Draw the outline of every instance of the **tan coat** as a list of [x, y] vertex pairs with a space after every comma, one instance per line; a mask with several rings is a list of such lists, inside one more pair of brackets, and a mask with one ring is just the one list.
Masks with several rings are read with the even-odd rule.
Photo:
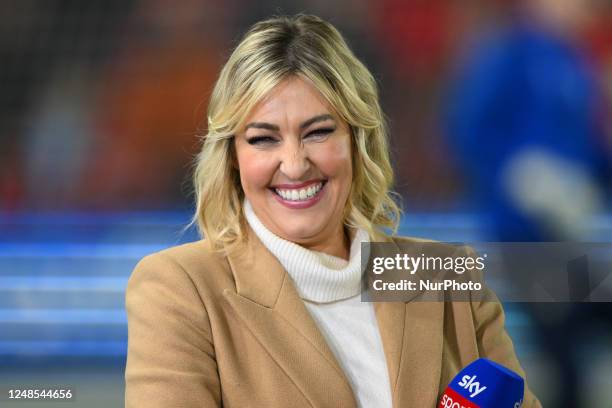
[[[129, 281], [126, 297], [129, 328], [128, 356], [126, 370], [126, 408], [176, 407], [180, 408], [203, 407], [357, 407], [354, 394], [341, 368], [296, 291], [286, 271], [250, 229], [249, 240], [233, 255], [226, 257], [213, 253], [207, 240], [186, 244], [145, 257], [136, 267]], [[388, 367], [394, 407], [433, 408], [449, 382], [461, 368], [480, 356], [491, 358], [523, 375], [511, 342], [504, 328], [504, 316], [500, 304], [495, 302], [380, 302], [374, 304]], [[541, 407], [527, 388], [523, 408]]]

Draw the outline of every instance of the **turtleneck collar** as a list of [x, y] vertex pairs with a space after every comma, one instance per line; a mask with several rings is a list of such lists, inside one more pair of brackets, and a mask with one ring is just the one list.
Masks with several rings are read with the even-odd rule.
[[245, 198], [243, 207], [246, 219], [252, 229], [269, 251], [275, 256], [290, 275], [301, 298], [313, 302], [326, 303], [344, 299], [360, 294], [362, 273], [361, 260], [361, 242], [369, 243], [369, 235], [364, 229], [358, 228], [352, 231], [352, 241], [348, 260], [320, 252], [307, 249], [297, 244], [279, 237], [269, 230], [259, 219], [255, 213], [249, 201]]

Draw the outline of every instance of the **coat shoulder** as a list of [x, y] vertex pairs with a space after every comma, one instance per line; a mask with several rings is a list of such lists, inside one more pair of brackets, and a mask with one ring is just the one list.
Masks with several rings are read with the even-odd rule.
[[225, 257], [222, 253], [216, 252], [212, 249], [209, 240], [205, 239], [191, 242], [167, 248], [144, 257], [153, 260], [164, 258], [172, 260], [180, 265], [186, 270], [191, 270], [198, 267], [206, 266], [210, 267], [223, 265], [226, 262]]
[[212, 249], [210, 243], [206, 238], [172, 247], [147, 255], [139, 261], [131, 275], [130, 280], [140, 279], [145, 275], [150, 277], [157, 276], [165, 281], [188, 279], [201, 292], [220, 292], [228, 286], [234, 286], [231, 269], [225, 255]]
[[394, 242], [399, 243], [439, 243], [440, 241], [419, 237], [407, 236], [394, 235], [390, 237]]
[[473, 248], [466, 244], [455, 242], [447, 242], [434, 240], [420, 237], [406, 236], [392, 236], [391, 239], [400, 249], [415, 247], [429, 251], [433, 254], [439, 255], [444, 253], [450, 256], [466, 256], [464, 255], [474, 256], [475, 252]]

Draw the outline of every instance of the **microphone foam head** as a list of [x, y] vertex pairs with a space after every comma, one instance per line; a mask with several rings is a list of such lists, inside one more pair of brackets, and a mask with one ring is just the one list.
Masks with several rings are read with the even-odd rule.
[[[522, 377], [505, 367], [495, 362], [485, 358], [480, 358], [462, 369], [447, 387], [447, 393], [454, 395], [456, 399], [460, 399], [469, 402], [471, 406], [485, 408], [519, 408], [522, 403], [524, 392], [524, 381]], [[441, 401], [440, 407], [446, 406]]]

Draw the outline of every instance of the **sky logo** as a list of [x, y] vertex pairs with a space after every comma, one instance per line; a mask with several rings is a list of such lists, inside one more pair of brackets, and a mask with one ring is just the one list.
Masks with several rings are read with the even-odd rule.
[[475, 375], [464, 375], [457, 384], [466, 390], [470, 393], [470, 398], [474, 398], [488, 388], [485, 385], [481, 386], [479, 382], [475, 381], [478, 377]]

